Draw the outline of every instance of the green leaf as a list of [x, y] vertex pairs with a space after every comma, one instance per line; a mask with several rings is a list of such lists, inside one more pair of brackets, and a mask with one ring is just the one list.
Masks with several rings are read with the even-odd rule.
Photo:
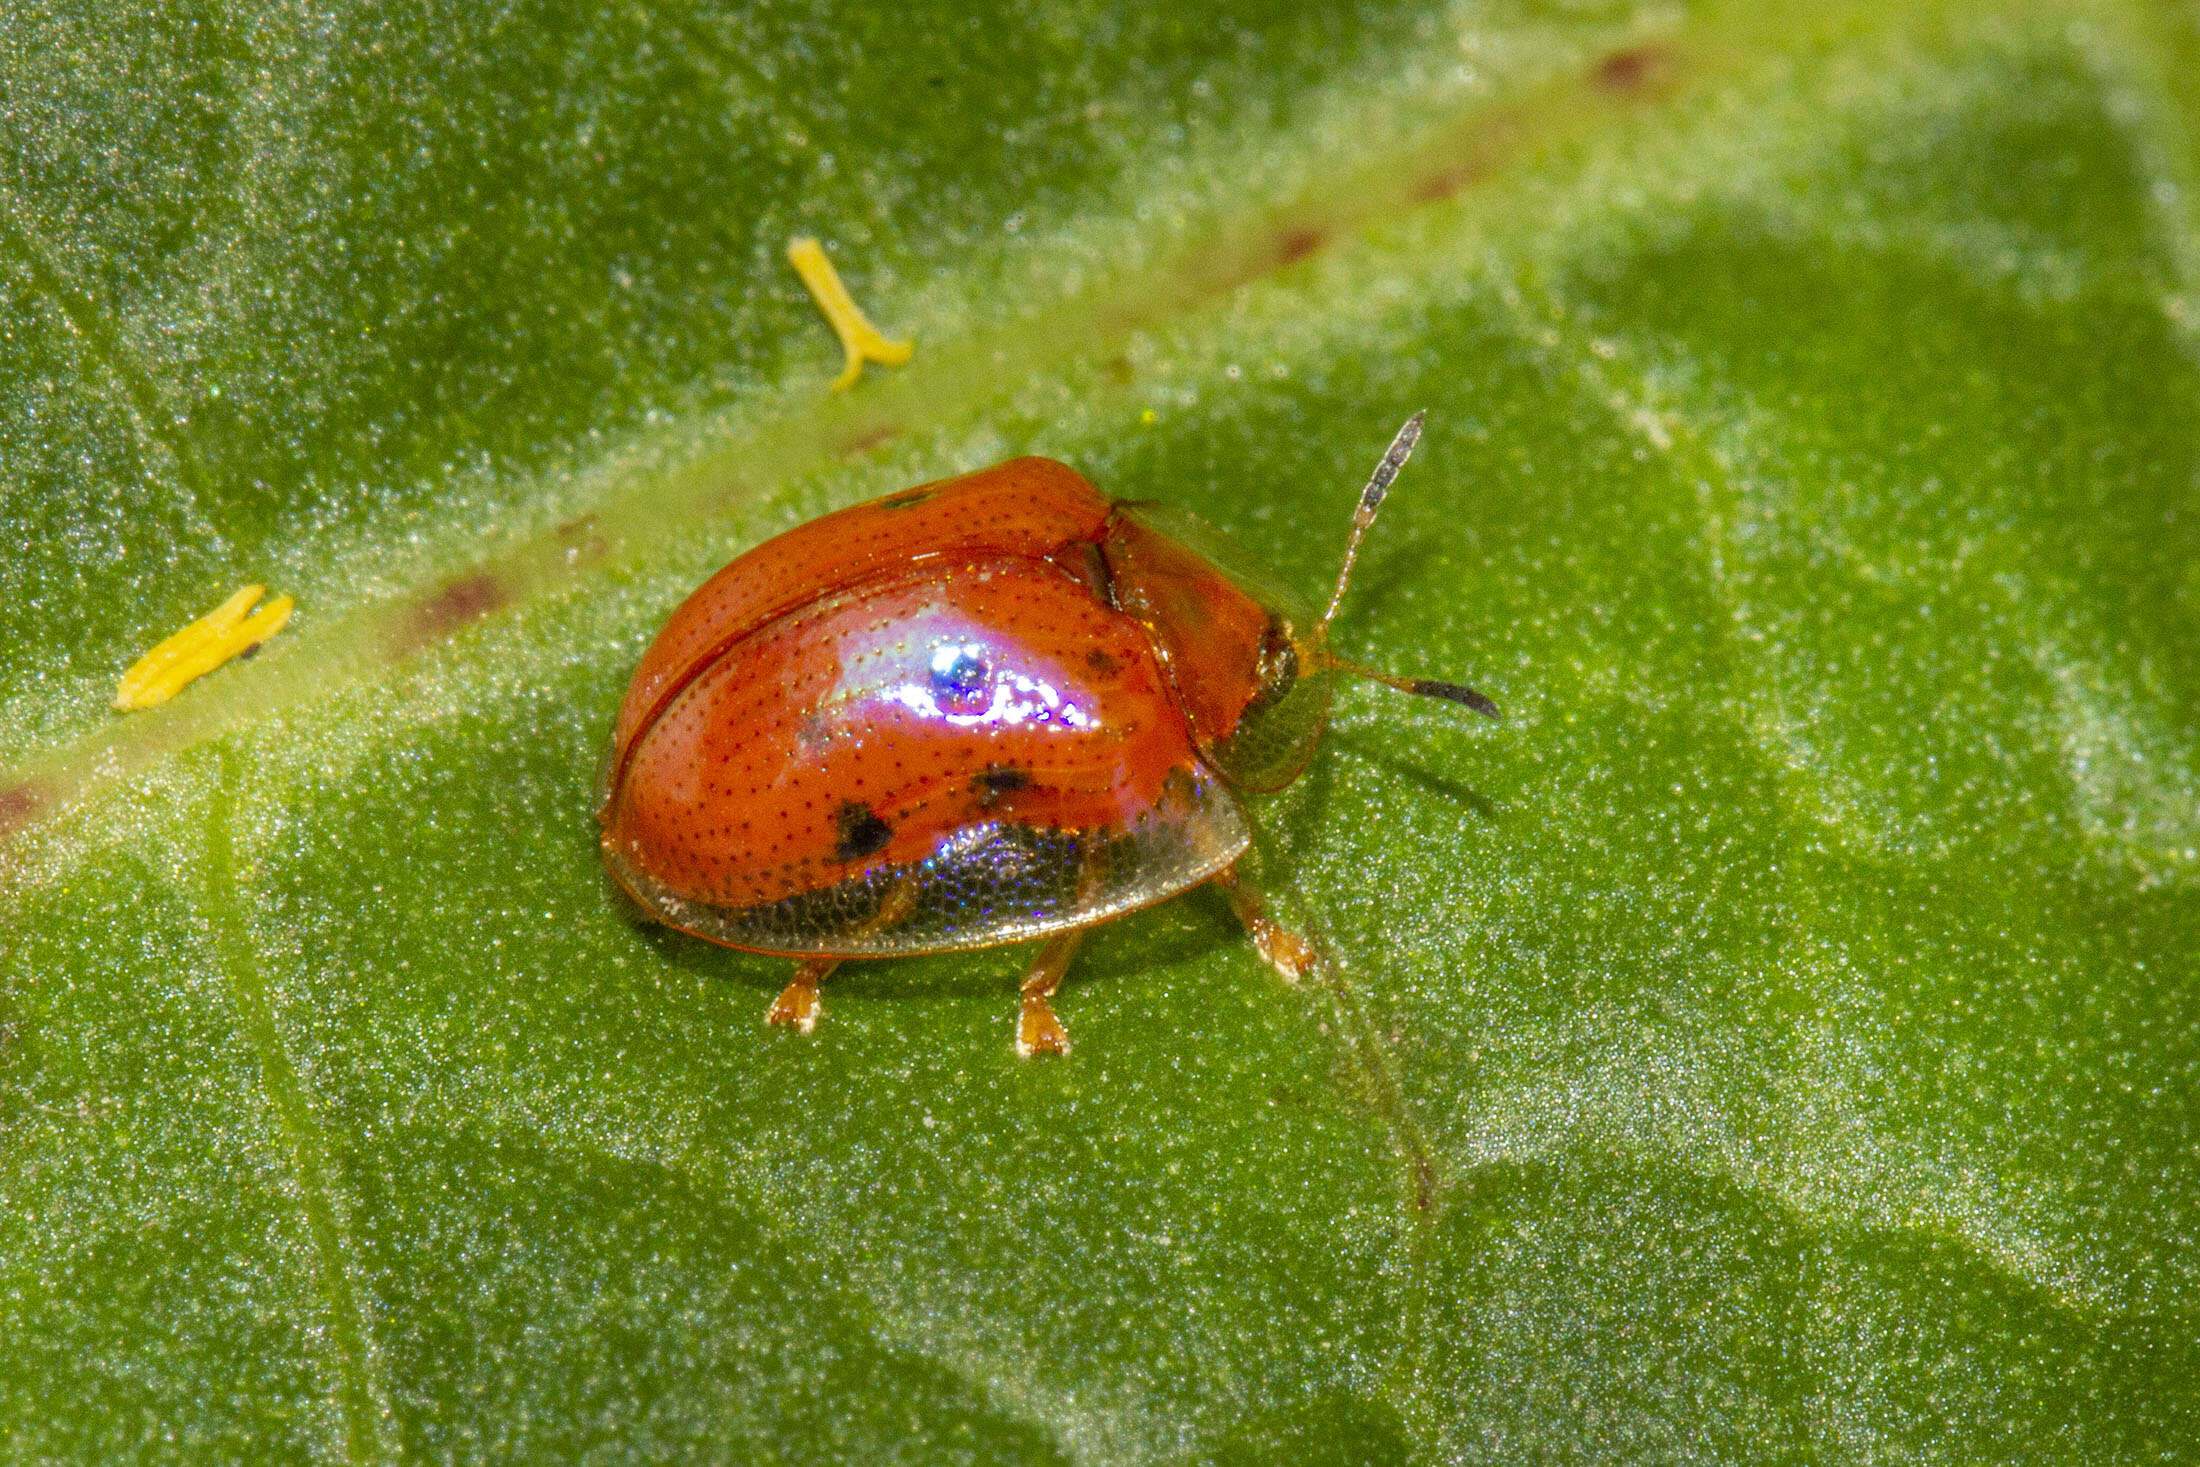
[[[0, 1455], [12, 1460], [2159, 1461], [2200, 1453], [2200, 26], [2151, 0], [1809, 8], [1496, 0], [1439, 7], [812, 5], [42, 8], [9, 19], [0, 120], [0, 735]], [[1073, 1056], [1014, 1059], [1016, 950], [864, 965], [836, 976], [808, 1039], [759, 1023], [787, 967], [650, 928], [617, 900], [596, 860], [591, 781], [624, 682], [668, 609], [731, 553], [824, 508], [1030, 451], [1215, 520], [1311, 594], [1331, 575], [1353, 493], [1399, 419], [1425, 406], [1430, 431], [1370, 543], [1338, 633], [1346, 653], [1483, 686], [1508, 710], [1501, 726], [1355, 686], [1312, 773], [1259, 811], [1281, 908], [1333, 958], [1326, 978], [1294, 991], [1263, 968], [1210, 891], [1100, 930], [1060, 998]], [[151, 643], [250, 581], [299, 598], [291, 630], [149, 714], [107, 709], [119, 672]], [[794, 234], [822, 235], [862, 303], [917, 356], [831, 396], [839, 352], [781, 256]]]

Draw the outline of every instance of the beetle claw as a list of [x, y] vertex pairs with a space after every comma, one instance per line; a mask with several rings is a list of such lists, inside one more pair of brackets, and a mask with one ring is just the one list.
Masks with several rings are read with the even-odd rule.
[[1026, 1059], [1042, 1053], [1067, 1054], [1071, 1046], [1069, 1036], [1045, 998], [1033, 995], [1023, 998], [1015, 1047], [1018, 1057]]
[[792, 1027], [806, 1035], [814, 1030], [821, 1008], [818, 991], [814, 985], [797, 980], [786, 987], [771, 1006], [765, 1021], [768, 1025]]
[[1294, 986], [1316, 965], [1317, 953], [1306, 940], [1264, 917], [1246, 922], [1258, 954], [1288, 983]]
[[814, 1030], [821, 1010], [819, 983], [837, 964], [838, 960], [813, 960], [804, 962], [768, 1011], [765, 1022], [772, 1026], [790, 1026], [806, 1036]]

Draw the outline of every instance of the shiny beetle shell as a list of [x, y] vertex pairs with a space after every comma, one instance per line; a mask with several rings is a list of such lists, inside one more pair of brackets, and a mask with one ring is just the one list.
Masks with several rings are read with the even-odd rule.
[[1313, 612], [1245, 570], [1224, 568], [1196, 521], [1106, 497], [1064, 464], [1027, 457], [822, 516], [738, 556], [679, 606], [639, 665], [618, 716], [601, 788], [602, 851], [611, 872], [647, 911], [670, 926], [731, 947], [803, 957], [871, 957], [980, 947], [1068, 932], [1155, 902], [1225, 873], [1250, 844], [1239, 791], [1279, 788], [1302, 770], [1327, 720], [1333, 674]]

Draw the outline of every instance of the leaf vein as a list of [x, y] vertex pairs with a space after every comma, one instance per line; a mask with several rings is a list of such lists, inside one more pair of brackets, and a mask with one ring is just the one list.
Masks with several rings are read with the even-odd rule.
[[346, 1462], [356, 1464], [395, 1460], [384, 1430], [391, 1413], [366, 1306], [355, 1280], [358, 1250], [329, 1176], [333, 1168], [325, 1129], [283, 1036], [265, 976], [266, 963], [242, 906], [250, 901], [249, 872], [239, 868], [235, 847], [236, 757], [225, 748], [213, 805], [207, 818], [201, 912], [246, 1039], [256, 1057], [259, 1086], [282, 1136], [306, 1223], [335, 1366]]
[[155, 375], [127, 342], [108, 308], [90, 292], [70, 279], [39, 241], [36, 231], [24, 221], [22, 207], [12, 193], [0, 188], [0, 252], [15, 259], [39, 295], [51, 303], [94, 359], [116, 378], [142, 430], [170, 453], [192, 512], [218, 534], [221, 528], [213, 519], [213, 479], [182, 418], [169, 405]]

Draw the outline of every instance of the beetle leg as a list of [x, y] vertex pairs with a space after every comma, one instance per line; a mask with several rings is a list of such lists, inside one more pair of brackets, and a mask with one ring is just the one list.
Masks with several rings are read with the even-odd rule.
[[1289, 983], [1294, 984], [1315, 966], [1318, 956], [1311, 943], [1268, 918], [1262, 896], [1233, 865], [1212, 878], [1226, 894], [1235, 913], [1246, 929], [1261, 957]]
[[[820, 1013], [819, 984], [845, 960], [838, 957], [818, 957], [801, 960], [794, 977], [773, 1004], [766, 1017], [767, 1025], [790, 1025], [805, 1035], [813, 1031]], [[914, 882], [904, 877], [886, 891], [875, 914], [857, 929], [859, 935], [872, 935], [902, 921], [914, 907]]]
[[801, 961], [793, 978], [774, 1002], [766, 1017], [767, 1025], [791, 1025], [804, 1035], [813, 1031], [820, 1013], [819, 983], [843, 961], [838, 958], [814, 958]]
[[1047, 941], [1023, 980], [1016, 1052], [1024, 1059], [1039, 1053], [1067, 1054], [1071, 1040], [1048, 1002], [1060, 985], [1072, 957], [1084, 936], [1083, 928], [1057, 934]]

